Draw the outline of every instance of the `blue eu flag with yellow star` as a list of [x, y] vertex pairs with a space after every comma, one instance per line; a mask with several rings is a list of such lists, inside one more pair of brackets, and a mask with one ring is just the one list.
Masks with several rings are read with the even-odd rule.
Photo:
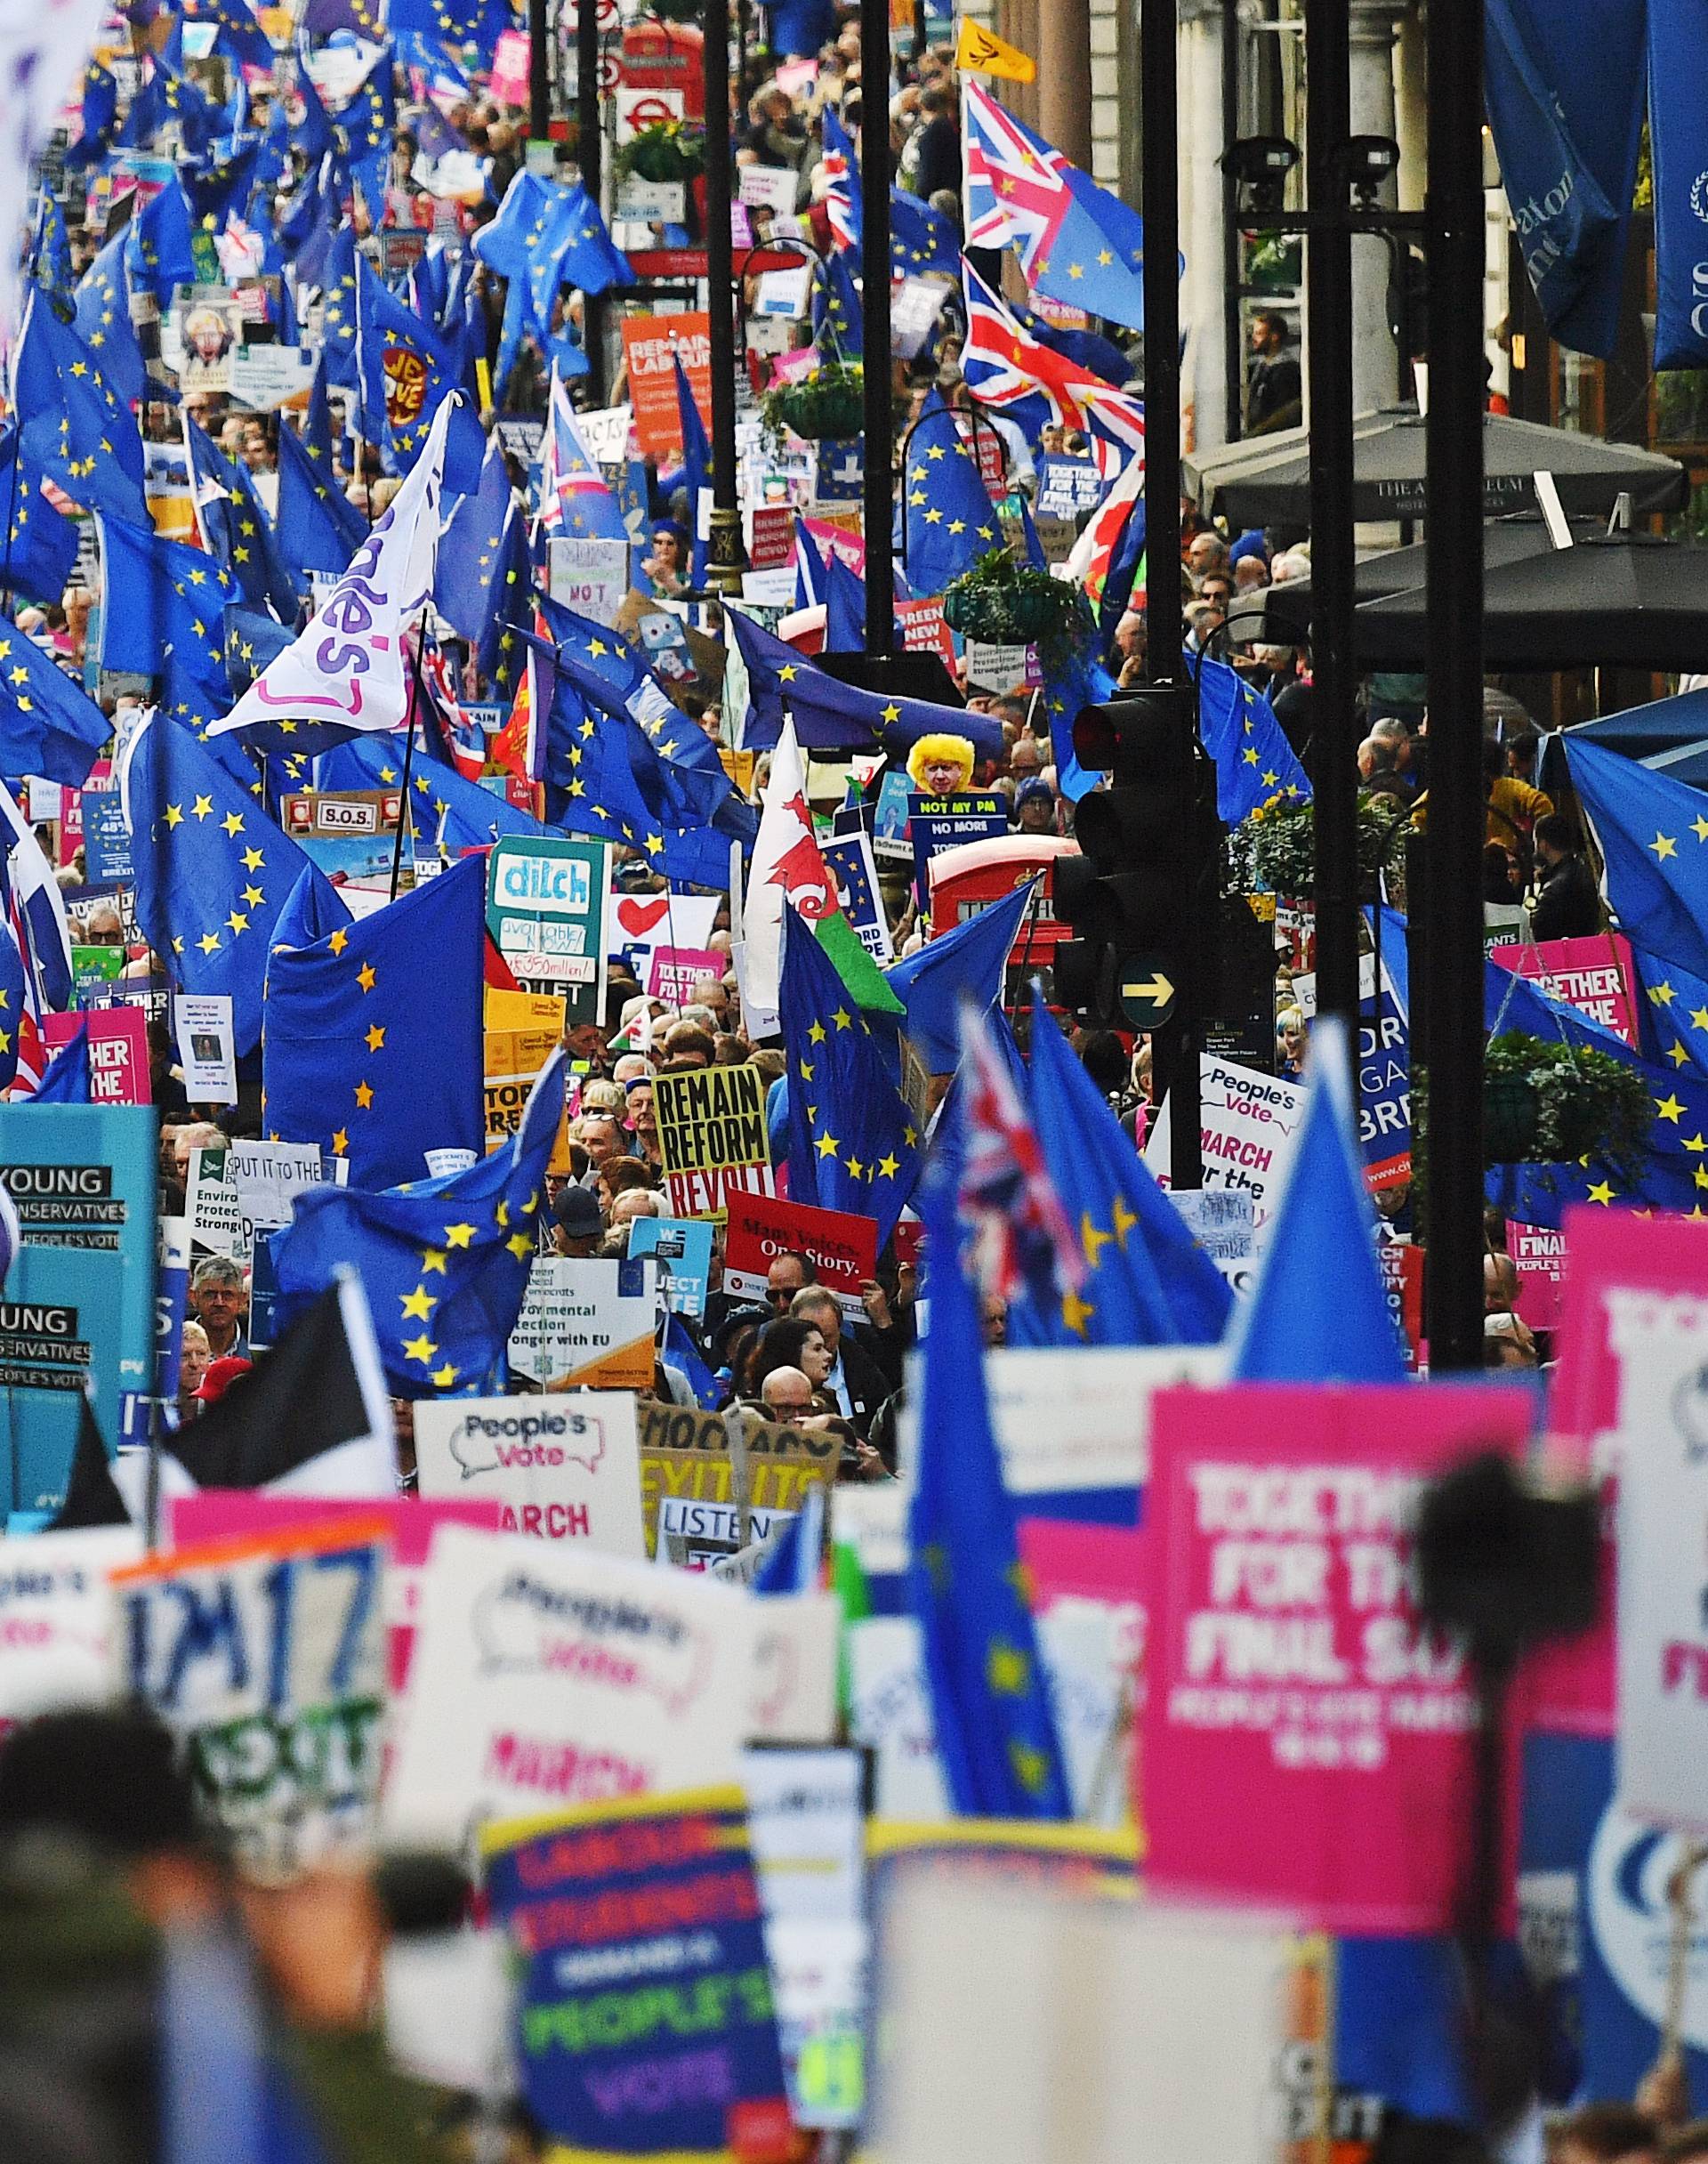
[[925, 1336], [917, 1466], [909, 1522], [908, 1600], [920, 1626], [939, 1755], [954, 1810], [964, 1816], [1060, 1820], [1071, 1817], [1071, 1805], [1051, 1698], [1019, 1562], [1013, 1504], [1006, 1490], [988, 1409], [979, 1315], [960, 1263], [954, 1184], [939, 1174], [930, 1179], [923, 1199], [929, 1256], [930, 1326]]
[[[410, 781], [409, 800], [415, 861], [436, 855], [447, 863], [468, 849], [484, 849], [501, 836], [539, 836], [548, 830], [528, 812], [439, 760], [424, 760], [418, 746]], [[399, 736], [386, 733], [353, 738], [319, 755], [316, 786], [322, 790], [359, 790], [395, 787], [400, 779], [403, 748]]]
[[950, 581], [971, 569], [980, 556], [1004, 546], [1002, 531], [971, 449], [963, 441], [955, 416], [934, 387], [906, 440], [903, 499], [903, 563], [910, 587], [918, 594], [940, 594]]
[[52, 479], [80, 509], [109, 513], [146, 524], [149, 515], [142, 490], [143, 456], [136, 424], [128, 408], [105, 377], [76, 330], [38, 295], [32, 299], [14, 357], [12, 400], [26, 459]]
[[919, 1167], [919, 1131], [914, 1113], [897, 1086], [882, 1045], [809, 925], [786, 904], [779, 1008], [786, 1057], [790, 1195], [796, 1201], [874, 1219], [882, 1250], [914, 1188]]
[[101, 611], [101, 653], [102, 667], [158, 678], [170, 687], [181, 682], [197, 685], [223, 711], [229, 701], [224, 661], [224, 611], [227, 604], [242, 601], [241, 592], [222, 566], [205, 553], [157, 535], [151, 526], [105, 516], [98, 523], [106, 591], [123, 602]]
[[307, 594], [311, 583], [305, 575], [311, 570], [341, 577], [367, 537], [367, 522], [338, 486], [329, 464], [318, 464], [312, 444], [283, 422], [278, 431], [278, 531], [279, 546], [288, 562], [302, 569], [301, 590]]
[[1077, 1293], [1069, 1288], [1041, 1342], [1063, 1345], [1154, 1345], [1219, 1343], [1233, 1301], [1227, 1284], [1156, 1183], [1048, 1010], [1035, 979], [1029, 1096], [1033, 1121], [1051, 1180], [1085, 1256], [1088, 1278]]
[[427, 1152], [443, 1148], [484, 1151], [482, 1001], [485, 896], [485, 859], [471, 856], [360, 920], [306, 939], [293, 905], [280, 917], [268, 957], [262, 1053], [268, 1138], [320, 1144], [324, 1157], [347, 1159], [355, 1185], [375, 1190], [426, 1175]]
[[75, 680], [60, 670], [40, 647], [10, 623], [0, 623], [0, 774], [17, 779], [32, 774], [81, 787], [95, 758], [112, 733], [111, 723]]
[[341, 1264], [357, 1269], [368, 1298], [389, 1390], [400, 1397], [504, 1393], [506, 1382], [506, 1347], [520, 1309], [534, 1255], [547, 1167], [565, 1104], [562, 1052], [553, 1054], [531, 1091], [519, 1130], [502, 1148], [466, 1170], [376, 1192], [327, 1186], [311, 1190], [297, 1200], [293, 1225], [272, 1236], [271, 1249], [280, 1290], [281, 1320], [287, 1322], [331, 1282]]
[[37, 599], [51, 606], [58, 604], [76, 567], [79, 545], [79, 528], [56, 509], [43, 492], [41, 476], [20, 450], [15, 425], [0, 431], [0, 498], [11, 513], [4, 552], [0, 556], [0, 579], [11, 591]]
[[265, 957], [277, 921], [297, 882], [306, 873], [326, 889], [329, 907], [333, 892], [310, 860], [186, 728], [156, 713], [145, 718], [121, 752], [121, 782], [126, 822], [132, 836], [137, 923], [180, 989], [193, 993], [231, 997], [236, 1049], [240, 1055], [253, 1049], [262, 1036]]
[[1004, 750], [1000, 723], [983, 713], [871, 691], [833, 677], [735, 607], [725, 616], [747, 673], [750, 706], [744, 742], [752, 748], [769, 748], [777, 742], [786, 714], [792, 716], [802, 748], [871, 750], [881, 744], [888, 751], [904, 753], [922, 735], [947, 731], [971, 740], [978, 758], [999, 757]]
[[1204, 655], [1197, 663], [1200, 737], [1216, 769], [1218, 816], [1226, 826], [1234, 827], [1278, 794], [1298, 802], [1310, 798], [1310, 786], [1266, 696], [1249, 684], [1228, 664]]
[[1606, 895], [1620, 928], [1634, 945], [1708, 980], [1708, 802], [1699, 791], [1601, 746], [1580, 742], [1568, 732], [1564, 739], [1569, 777], [1592, 827], [1606, 865]]

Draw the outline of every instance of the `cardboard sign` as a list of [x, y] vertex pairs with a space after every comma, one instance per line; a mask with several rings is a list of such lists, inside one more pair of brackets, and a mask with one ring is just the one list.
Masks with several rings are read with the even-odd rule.
[[145, 1013], [133, 1007], [114, 1007], [87, 1013], [45, 1013], [42, 1018], [42, 1037], [50, 1052], [58, 1052], [82, 1028], [87, 1027], [92, 1104], [149, 1105], [151, 1102]]
[[0, 1549], [0, 1735], [13, 1723], [73, 1706], [102, 1704], [112, 1696], [111, 1635], [114, 1613], [108, 1584], [110, 1571], [141, 1559], [142, 1533], [131, 1526], [49, 1533], [7, 1540]]
[[779, 1254], [790, 1251], [807, 1255], [816, 1265], [820, 1286], [834, 1294], [844, 1315], [858, 1320], [865, 1318], [859, 1288], [874, 1278], [876, 1264], [876, 1224], [871, 1218], [818, 1208], [773, 1196], [731, 1197], [726, 1229], [724, 1281], [725, 1290], [762, 1301], [766, 1298], [769, 1267]]
[[729, 958], [716, 949], [665, 945], [652, 949], [647, 989], [649, 994], [679, 1009], [690, 1004], [690, 995], [695, 980], [707, 976], [721, 980]]
[[205, 1805], [252, 1864], [274, 1872], [302, 1869], [334, 1855], [366, 1854], [372, 1845], [380, 1777], [386, 1662], [383, 1598], [384, 1521], [359, 1521], [179, 1549], [119, 1571], [112, 1581], [121, 1621], [116, 1635], [115, 1687], [149, 1703], [188, 1748], [192, 1777]]
[[659, 1297], [668, 1311], [695, 1321], [704, 1315], [709, 1284], [714, 1229], [705, 1221], [638, 1215], [629, 1222], [629, 1259], [649, 1256], [657, 1264]]
[[650, 979], [650, 957], [658, 947], [706, 949], [720, 903], [717, 896], [686, 895], [668, 891], [657, 893], [614, 896], [607, 920], [607, 944], [611, 958], [625, 957], [638, 982], [645, 987]]
[[872, 837], [864, 829], [820, 840], [820, 853], [836, 888], [838, 904], [866, 949], [882, 967], [894, 960], [893, 943], [878, 884]]
[[621, 326], [625, 367], [632, 402], [633, 431], [641, 456], [656, 458], [681, 450], [682, 432], [678, 405], [674, 361], [679, 356], [703, 423], [709, 430], [711, 423], [711, 344], [708, 316], [704, 312], [689, 311], [667, 316], [631, 316], [624, 319]]
[[746, 1595], [699, 1574], [674, 1572], [587, 1553], [580, 1543], [537, 1541], [519, 1534], [484, 1535], [452, 1526], [439, 1531], [423, 1579], [416, 1661], [405, 1698], [384, 1806], [387, 1829], [397, 1841], [456, 1842], [474, 1817], [561, 1808], [735, 1778], [752, 1670], [752, 1608]]
[[567, 1027], [602, 1021], [606, 975], [606, 925], [609, 911], [610, 852], [603, 841], [541, 836], [500, 837], [489, 853], [487, 925], [501, 957], [520, 989], [562, 997]]
[[1489, 958], [1597, 1021], [1635, 1048], [1639, 1042], [1637, 1012], [1632, 991], [1633, 977], [1630, 943], [1617, 933], [1605, 933], [1579, 938], [1530, 944], [1496, 945], [1489, 949]]
[[615, 626], [630, 587], [630, 544], [622, 539], [554, 537], [548, 544], [549, 592], [551, 598], [600, 625]]
[[657, 1266], [645, 1257], [633, 1261], [541, 1256], [531, 1264], [526, 1296], [509, 1344], [509, 1363], [516, 1374], [533, 1379], [544, 1391], [650, 1389], [653, 1380], [657, 1304]]
[[624, 1393], [608, 1392], [588, 1397], [527, 1396], [419, 1401], [416, 1409], [415, 1440], [422, 1496], [431, 1498], [495, 1501], [500, 1529], [548, 1541], [572, 1541], [599, 1553], [642, 1559], [646, 1552], [640, 1507], [638, 1446], [633, 1400]]
[[381, 789], [287, 794], [281, 803], [281, 821], [286, 831], [325, 875], [342, 886], [389, 893], [403, 798], [399, 787]]
[[657, 1075], [653, 1086], [654, 1109], [672, 1215], [688, 1217], [724, 1217], [731, 1195], [774, 1192], [763, 1077], [749, 1065]]
[[1574, 1443], [1574, 1455], [1586, 1466], [1599, 1445], [1616, 1462], [1649, 1446], [1648, 1437], [1667, 1438], [1698, 1426], [1696, 1368], [1708, 1354], [1695, 1350], [1694, 1334], [1708, 1318], [1708, 1228], [1683, 1217], [1648, 1217], [1584, 1205], [1567, 1210], [1564, 1223], [1567, 1264], [1558, 1341], [1559, 1363], [1550, 1400], [1550, 1432]]
[[1273, 1904], [1327, 1932], [1394, 1934], [1449, 1930], [1462, 1885], [1462, 1823], [1439, 1799], [1468, 1793], [1472, 1779], [1475, 1695], [1461, 1648], [1420, 1624], [1410, 1604], [1408, 1568], [1414, 1517], [1424, 1483], [1456, 1459], [1492, 1449], [1523, 1454], [1532, 1414], [1527, 1395], [1495, 1386], [1453, 1389], [1260, 1387], [1163, 1393], [1153, 1408], [1144, 1593], [1150, 1620], [1141, 1751], [1148, 1882], [1159, 1894]]
[[564, 1000], [552, 995], [520, 994], [488, 988], [486, 996], [486, 1028], [484, 1033], [484, 1091], [486, 1146], [488, 1154], [509, 1141], [520, 1129], [528, 1094], [541, 1070], [563, 1035]]
[[941, 596], [895, 602], [894, 618], [901, 632], [904, 650], [936, 653], [952, 671], [955, 664], [954, 638], [946, 620]]
[[178, 995], [173, 1002], [173, 1020], [186, 1094], [193, 1104], [235, 1104], [238, 1098], [230, 995]]
[[[699, 1503], [732, 1504], [744, 1510], [795, 1512], [808, 1485], [834, 1483], [842, 1447], [840, 1438], [829, 1431], [763, 1421], [751, 1413], [703, 1413], [644, 1398], [639, 1407], [642, 1504], [649, 1547], [656, 1546], [661, 1500], [669, 1497]], [[739, 1422], [743, 1441], [738, 1465], [729, 1429]]]
[[[1290, 1163], [1303, 1115], [1304, 1088], [1231, 1062], [1204, 1056], [1201, 1060], [1201, 1121], [1204, 1187], [1231, 1189], [1252, 1196], [1255, 1242], [1260, 1251]], [[1165, 1097], [1148, 1136], [1143, 1155], [1148, 1167], [1164, 1188], [1169, 1186], [1171, 1109]]]
[[909, 802], [908, 824], [919, 892], [926, 892], [927, 867], [932, 856], [964, 844], [1006, 836], [1010, 828], [1006, 802], [1002, 796], [965, 795], [939, 799], [914, 794]]
[[741, 1790], [733, 1785], [646, 1802], [624, 1800], [490, 1829], [483, 1840], [485, 1882], [495, 1914], [507, 1931], [519, 1971], [520, 2082], [532, 2118], [552, 2144], [584, 2152], [768, 2159], [785, 2164], [793, 2144], [758, 1887]]
[[968, 639], [964, 654], [968, 688], [1004, 696], [1024, 690], [1034, 680], [1034, 650], [1024, 644], [989, 644]]

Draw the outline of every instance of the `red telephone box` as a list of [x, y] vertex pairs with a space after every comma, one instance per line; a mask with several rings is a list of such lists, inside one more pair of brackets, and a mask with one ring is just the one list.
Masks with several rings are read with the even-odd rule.
[[1044, 881], [1035, 911], [1027, 908], [1009, 960], [1017, 966], [1025, 957], [1027, 966], [1048, 965], [1058, 943], [1074, 937], [1071, 926], [1056, 921], [1053, 911], [1054, 866], [1059, 857], [1080, 854], [1076, 842], [1051, 836], [1015, 835], [964, 844], [942, 852], [929, 861], [931, 935], [939, 938], [1043, 873]]

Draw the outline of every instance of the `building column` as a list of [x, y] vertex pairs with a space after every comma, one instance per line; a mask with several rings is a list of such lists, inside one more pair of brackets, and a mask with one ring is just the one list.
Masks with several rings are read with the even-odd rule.
[[1039, 133], [1073, 163], [1087, 173], [1092, 169], [1092, 103], [1090, 0], [1045, 0], [1037, 12]]
[[[1352, 316], [1354, 411], [1358, 414], [1394, 405], [1401, 394], [1398, 351], [1389, 327], [1387, 299], [1391, 264], [1389, 242], [1381, 236], [1358, 235], [1352, 240]], [[1353, 133], [1396, 138], [1398, 127], [1394, 63], [1396, 34], [1404, 0], [1349, 0], [1350, 69], [1350, 126]], [[1398, 199], [1392, 178], [1381, 191], [1381, 200], [1392, 206]]]
[[1202, 452], [1226, 441], [1224, 287], [1229, 270], [1219, 160], [1223, 148], [1221, 105], [1222, 0], [1180, 0], [1178, 39], [1180, 133], [1179, 181], [1181, 212], [1180, 246], [1186, 261], [1181, 292], [1181, 320], [1187, 337], [1182, 384], [1182, 431], [1184, 443]]

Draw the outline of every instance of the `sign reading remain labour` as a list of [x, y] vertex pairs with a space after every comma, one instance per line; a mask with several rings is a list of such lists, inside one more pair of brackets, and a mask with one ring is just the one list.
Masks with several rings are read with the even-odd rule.
[[758, 1070], [744, 1065], [656, 1076], [654, 1082], [654, 1106], [671, 1214], [683, 1217], [725, 1217], [731, 1193], [775, 1192], [765, 1110], [765, 1081]]

